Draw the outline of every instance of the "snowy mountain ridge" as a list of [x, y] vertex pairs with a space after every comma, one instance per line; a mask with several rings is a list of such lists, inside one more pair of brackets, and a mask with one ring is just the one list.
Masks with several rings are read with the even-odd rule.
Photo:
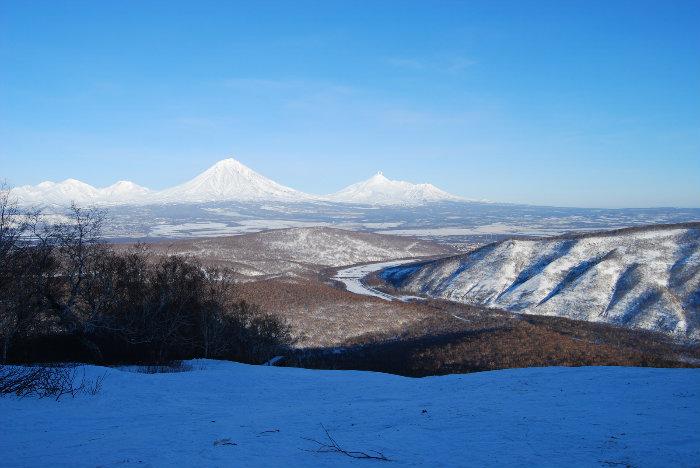
[[388, 268], [380, 276], [394, 286], [409, 292], [466, 303], [506, 309], [513, 312], [564, 317], [662, 332], [681, 339], [700, 340], [700, 223], [688, 223], [680, 225], [658, 226], [536, 240], [513, 239], [491, 244], [466, 254], [417, 264]]
[[13, 189], [12, 193], [22, 205], [38, 205], [42, 204], [55, 205], [69, 205], [72, 201], [81, 204], [94, 204], [107, 205], [126, 204], [143, 200], [152, 194], [151, 190], [128, 181], [119, 181], [105, 188], [97, 188], [75, 179], [67, 179], [61, 182], [46, 181], [34, 186], [25, 185]]
[[43, 182], [35, 186], [25, 185], [14, 189], [13, 194], [22, 205], [68, 205], [72, 202], [97, 205], [197, 203], [227, 201], [333, 202], [378, 205], [416, 205], [442, 201], [468, 201], [437, 188], [430, 184], [416, 184], [388, 179], [380, 172], [368, 180], [354, 184], [334, 194], [324, 197], [305, 193], [280, 184], [256, 172], [233, 158], [229, 158], [218, 162], [194, 178], [182, 184], [159, 191], [153, 191], [129, 181], [120, 181], [108, 187], [98, 188], [74, 179], [68, 179], [62, 182]]

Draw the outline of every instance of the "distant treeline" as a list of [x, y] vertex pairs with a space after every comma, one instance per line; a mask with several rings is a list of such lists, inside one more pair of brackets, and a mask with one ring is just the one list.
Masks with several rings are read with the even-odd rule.
[[198, 357], [228, 359], [254, 363], [263, 362], [285, 350], [292, 344], [291, 332], [284, 323], [237, 297], [230, 270], [205, 268], [193, 259], [174, 256], [158, 257], [151, 255], [146, 245], [117, 251], [100, 240], [104, 217], [101, 211], [73, 206], [68, 215], [57, 222], [48, 222], [49, 217], [18, 209], [6, 187], [0, 187], [0, 362], [42, 362], [71, 361], [101, 363], [159, 363]]

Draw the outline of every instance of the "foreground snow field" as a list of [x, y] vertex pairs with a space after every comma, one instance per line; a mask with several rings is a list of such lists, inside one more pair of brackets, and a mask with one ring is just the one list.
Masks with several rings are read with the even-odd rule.
[[85, 367], [89, 376], [107, 374], [101, 395], [54, 400], [0, 398], [0, 466], [382, 466], [387, 462], [352, 459], [338, 453], [315, 453], [315, 444], [302, 438], [324, 439], [322, 423], [345, 450], [382, 451], [395, 465], [454, 466], [541, 465], [556, 466], [697, 466], [700, 456], [700, 369], [598, 368], [536, 368], [414, 379], [376, 373], [260, 367], [218, 361], [191, 361], [193, 372], [148, 375], [115, 369]]

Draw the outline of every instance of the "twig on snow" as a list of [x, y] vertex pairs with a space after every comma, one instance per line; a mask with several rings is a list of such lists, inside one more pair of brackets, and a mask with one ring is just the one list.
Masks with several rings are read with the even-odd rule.
[[361, 459], [369, 459], [383, 461], [392, 461], [383, 454], [383, 453], [371, 450], [370, 453], [359, 451], [352, 451], [342, 448], [325, 427], [322, 423], [321, 426], [324, 431], [329, 442], [321, 442], [314, 439], [301, 437], [302, 439], [313, 442], [319, 446], [316, 450], [305, 450], [305, 451], [321, 453], [338, 453], [352, 458]]

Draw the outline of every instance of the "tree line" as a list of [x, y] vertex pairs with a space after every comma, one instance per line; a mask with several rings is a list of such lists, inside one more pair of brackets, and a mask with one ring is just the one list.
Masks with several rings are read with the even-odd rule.
[[146, 245], [137, 245], [127, 249], [117, 249], [103, 241], [104, 212], [93, 208], [86, 209], [73, 205], [67, 213], [54, 220], [40, 212], [23, 210], [13, 201], [10, 190], [4, 186], [0, 189], [0, 361], [5, 362], [45, 362], [68, 361], [102, 363], [161, 363], [198, 357], [228, 359], [254, 363], [263, 362], [283, 352], [293, 344], [289, 326], [238, 297], [230, 269], [206, 268], [195, 259], [176, 256], [154, 256]]

